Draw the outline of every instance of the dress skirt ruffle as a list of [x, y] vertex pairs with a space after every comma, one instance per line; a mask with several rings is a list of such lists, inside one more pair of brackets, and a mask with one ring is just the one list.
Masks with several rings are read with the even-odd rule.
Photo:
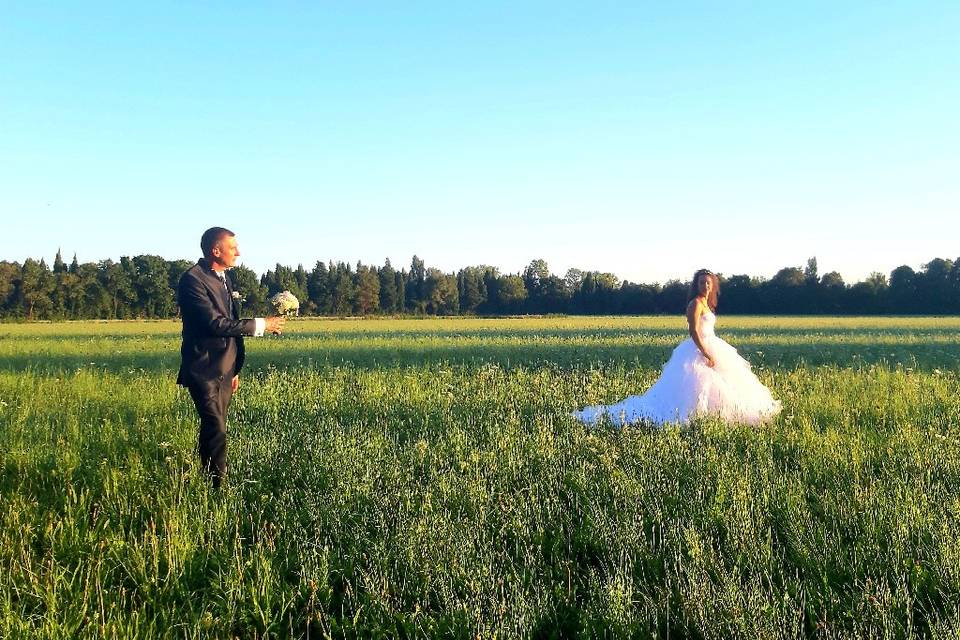
[[718, 416], [726, 421], [754, 425], [768, 421], [779, 413], [781, 405], [751, 371], [750, 364], [729, 344], [715, 335], [704, 336], [704, 344], [713, 357], [715, 366], [710, 367], [692, 339], [688, 338], [676, 347], [655, 384], [643, 395], [631, 396], [613, 405], [590, 406], [572, 414], [587, 424], [597, 424], [605, 415], [610, 423], [617, 425], [645, 422], [661, 425], [668, 423], [684, 423], [698, 416]]

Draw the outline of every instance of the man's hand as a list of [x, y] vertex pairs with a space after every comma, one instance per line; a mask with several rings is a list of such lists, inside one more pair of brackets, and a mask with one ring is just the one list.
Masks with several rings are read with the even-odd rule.
[[236, 392], [238, 388], [240, 383], [239, 379], [239, 375], [234, 375], [231, 381], [231, 388], [232, 392]]
[[266, 323], [265, 328], [265, 332], [279, 335], [281, 332], [286, 321], [286, 318], [281, 316], [275, 316], [273, 317], [267, 317], [265, 320]]

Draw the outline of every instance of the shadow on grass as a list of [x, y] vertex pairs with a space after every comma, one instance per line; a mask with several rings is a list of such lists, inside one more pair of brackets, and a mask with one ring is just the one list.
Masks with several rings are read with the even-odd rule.
[[[569, 340], [586, 337], [595, 340], [626, 338], [649, 340], [668, 339], [681, 339], [686, 336], [685, 326], [667, 327], [580, 326], [570, 327], [514, 327], [497, 325], [488, 327], [443, 329], [432, 327], [428, 330], [416, 329], [366, 330], [301, 330], [295, 323], [286, 335], [297, 340], [335, 340], [340, 342], [390, 340], [436, 340], [459, 339], [467, 340], [514, 339], [546, 339]], [[787, 337], [819, 339], [840, 339], [861, 340], [865, 337], [886, 336], [894, 340], [908, 336], [915, 341], [946, 341], [960, 345], [960, 330], [948, 327], [859, 327], [725, 326], [719, 322], [718, 334], [733, 341], [746, 337]], [[6, 341], [54, 341], [65, 344], [106, 343], [126, 344], [140, 342], [146, 339], [179, 342], [180, 334], [179, 330], [150, 333], [81, 334], [65, 331], [26, 336], [20, 335], [0, 335], [0, 346]]]
[[[286, 343], [276, 340], [265, 344], [254, 341], [248, 349], [246, 372], [256, 372], [268, 369], [319, 368], [344, 365], [368, 369], [439, 364], [465, 366], [492, 364], [507, 368], [518, 366], [567, 368], [571, 369], [616, 365], [642, 366], [658, 368], [669, 358], [674, 345], [626, 344], [559, 344], [525, 343], [489, 345], [455, 344], [404, 345], [367, 343], [354, 346]], [[846, 367], [880, 363], [922, 370], [957, 368], [960, 361], [960, 344], [937, 342], [898, 344], [871, 342], [791, 345], [753, 340], [741, 342], [731, 338], [731, 342], [755, 367], [768, 369], [826, 365]], [[134, 351], [90, 354], [20, 354], [0, 356], [0, 372], [68, 373], [83, 369], [98, 370], [135, 375], [142, 372], [165, 372], [174, 378], [179, 365], [178, 349], [160, 350], [154, 347]]]

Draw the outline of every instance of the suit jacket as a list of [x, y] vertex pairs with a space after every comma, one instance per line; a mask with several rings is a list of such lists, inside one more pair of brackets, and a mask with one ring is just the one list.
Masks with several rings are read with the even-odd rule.
[[226, 275], [227, 290], [206, 259], [201, 259], [198, 263], [182, 274], [177, 286], [177, 301], [181, 311], [183, 324], [180, 368], [177, 383], [183, 386], [199, 385], [212, 380], [231, 378], [240, 372], [244, 362], [245, 350], [242, 336], [254, 334], [256, 325], [254, 319], [238, 319], [238, 311], [232, 296], [233, 290], [229, 275]]

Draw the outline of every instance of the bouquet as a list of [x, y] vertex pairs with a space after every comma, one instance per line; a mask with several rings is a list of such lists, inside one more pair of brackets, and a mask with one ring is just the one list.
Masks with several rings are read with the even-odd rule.
[[279, 316], [289, 316], [298, 314], [300, 304], [298, 299], [289, 291], [286, 290], [276, 294], [270, 298], [270, 302]]

